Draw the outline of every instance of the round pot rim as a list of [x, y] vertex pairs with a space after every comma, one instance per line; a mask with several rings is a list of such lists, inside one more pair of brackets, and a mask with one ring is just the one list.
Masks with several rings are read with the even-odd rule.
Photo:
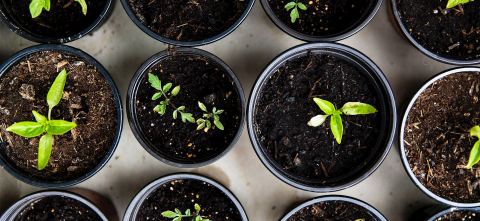
[[418, 43], [408, 32], [408, 31], [401, 20], [398, 11], [397, 3], [396, 0], [390, 0], [391, 9], [397, 25], [400, 29], [404, 37], [406, 37], [411, 44], [418, 50], [425, 55], [437, 61], [448, 64], [455, 65], [460, 65], [464, 66], [471, 65], [475, 65], [480, 63], [480, 58], [474, 59], [464, 60], [466, 59], [457, 59], [449, 58], [444, 56], [438, 55], [428, 50]]
[[74, 41], [79, 39], [87, 35], [97, 27], [100, 25], [104, 18], [108, 16], [108, 13], [112, 5], [113, 0], [107, 0], [106, 4], [104, 8], [96, 20], [86, 28], [81, 31], [70, 36], [61, 38], [43, 37], [37, 34], [32, 33], [18, 24], [13, 24], [16, 23], [11, 17], [6, 15], [8, 14], [1, 9], [4, 8], [3, 3], [0, 3], [0, 21], [2, 21], [11, 31], [15, 33], [21, 37], [34, 42], [46, 44], [62, 44]]
[[61, 190], [44, 190], [42, 191], [35, 192], [25, 196], [20, 199], [8, 208], [0, 218], [0, 221], [7, 221], [7, 218], [12, 218], [13, 215], [17, 215], [26, 207], [25, 203], [38, 197], [44, 198], [50, 196], [62, 196], [71, 198], [76, 200], [84, 204], [95, 212], [102, 220], [106, 221], [108, 220], [102, 212], [96, 205], [86, 198], [78, 194], [69, 191]]
[[128, 206], [124, 215], [123, 221], [133, 220], [132, 218], [136, 217], [138, 212], [144, 201], [149, 195], [161, 185], [167, 182], [175, 180], [184, 179], [192, 179], [201, 181], [206, 182], [212, 185], [220, 190], [234, 203], [238, 210], [243, 221], [249, 221], [248, 217], [241, 203], [233, 193], [226, 187], [222, 184], [215, 180], [206, 176], [193, 173], [174, 173], [166, 175], [154, 180], [142, 188], [135, 196], [131, 201]]
[[149, 142], [144, 141], [142, 134], [141, 129], [138, 125], [137, 116], [134, 111], [136, 106], [134, 101], [138, 89], [138, 85], [141, 79], [145, 75], [149, 68], [161, 61], [171, 56], [166, 49], [152, 56], [143, 63], [137, 70], [130, 83], [127, 94], [127, 116], [130, 127], [136, 139], [148, 153], [160, 161], [169, 165], [181, 168], [195, 168], [205, 166], [215, 162], [224, 156], [235, 146], [241, 135], [243, 130], [246, 112], [245, 114], [246, 105], [244, 91], [238, 78], [233, 71], [223, 60], [208, 52], [197, 48], [180, 47], [176, 49], [177, 51], [177, 55], [195, 55], [204, 57], [216, 63], [219, 67], [224, 69], [227, 72], [234, 83], [233, 87], [236, 89], [239, 97], [241, 111], [240, 122], [238, 129], [234, 138], [229, 145], [221, 152], [219, 154], [204, 161], [193, 163], [188, 163], [180, 162], [183, 160], [176, 160], [172, 157], [164, 154], [160, 155], [153, 151]]
[[[374, 172], [382, 163], [390, 150], [395, 137], [397, 117], [395, 101], [391, 87], [383, 73], [374, 62], [362, 53], [351, 47], [337, 43], [321, 42], [323, 43], [308, 43], [293, 47], [283, 52], [272, 60], [264, 69], [255, 81], [250, 94], [247, 111], [247, 128], [250, 140], [255, 152], [260, 160], [269, 171], [279, 179], [288, 184], [296, 188], [312, 192], [332, 192], [342, 190], [353, 186], [364, 180]], [[333, 187], [315, 187], [297, 182], [287, 177], [275, 169], [262, 153], [262, 148], [257, 139], [255, 129], [253, 125], [254, 106], [258, 95], [263, 87], [259, 84], [269, 77], [277, 65], [277, 64], [289, 59], [299, 51], [309, 50], [307, 49], [333, 49], [342, 50], [350, 53], [347, 57], [355, 57], [359, 59], [373, 70], [372, 75], [376, 77], [382, 83], [385, 88], [385, 93], [384, 97], [390, 101], [385, 103], [385, 106], [391, 109], [391, 126], [384, 129], [392, 131], [385, 136], [386, 145], [378, 159], [375, 163], [360, 176], [352, 180], [341, 185], [337, 185]]]
[[340, 34], [336, 34], [327, 36], [318, 36], [305, 34], [297, 31], [289, 27], [282, 22], [275, 14], [272, 10], [267, 1], [269, 0], [260, 0], [263, 9], [273, 23], [281, 30], [285, 33], [299, 40], [307, 42], [334, 42], [342, 40], [351, 36], [355, 34], [364, 28], [374, 17], [380, 8], [382, 4], [383, 0], [378, 0], [373, 9], [365, 19], [362, 23], [357, 23], [355, 27], [352, 25], [350, 30], [345, 32], [340, 32]]
[[435, 194], [425, 187], [418, 179], [412, 171], [405, 153], [405, 146], [403, 141], [405, 134], [405, 127], [409, 112], [418, 98], [424, 91], [427, 88], [432, 84], [438, 80], [443, 78], [448, 75], [455, 74], [461, 72], [480, 72], [480, 67], [460, 67], [458, 68], [453, 68], [439, 73], [427, 80], [422, 86], [415, 94], [410, 100], [407, 107], [404, 112], [400, 126], [399, 130], [398, 145], [399, 145], [400, 157], [404, 168], [409, 177], [416, 186], [423, 192], [431, 198], [441, 203], [455, 207], [465, 207], [463, 208], [480, 207], [480, 202], [474, 203], [462, 203], [448, 200]]
[[425, 221], [434, 221], [440, 217], [441, 216], [448, 213], [458, 211], [471, 211], [480, 212], [480, 208], [474, 208], [456, 207], [447, 207], [449, 208], [445, 208], [441, 210], [440, 210], [433, 215]]
[[145, 25], [142, 24], [133, 12], [126, 0], [120, 0], [122, 4], [124, 9], [128, 15], [130, 19], [134, 22], [137, 27], [141, 29], [144, 33], [157, 40], [169, 45], [173, 45], [183, 47], [195, 47], [210, 44], [222, 39], [231, 33], [242, 24], [252, 9], [255, 2], [255, 0], [250, 0], [245, 10], [239, 18], [229, 27], [227, 29], [216, 35], [203, 40], [191, 41], [182, 41], [174, 40], [164, 37], [157, 33], [151, 30]]
[[75, 179], [64, 182], [43, 182], [32, 180], [16, 169], [13, 169], [14, 166], [6, 162], [0, 154], [0, 167], [2, 167], [11, 175], [23, 182], [35, 186], [45, 188], [62, 188], [72, 186], [80, 183], [90, 178], [100, 171], [108, 162], [113, 155], [119, 143], [123, 128], [123, 109], [119, 92], [113, 80], [106, 69], [93, 57], [79, 49], [70, 46], [53, 44], [51, 45], [37, 45], [22, 50], [18, 52], [5, 61], [0, 67], [0, 79], [5, 72], [13, 65], [30, 54], [48, 50], [68, 52], [83, 58], [93, 64], [107, 81], [114, 96], [117, 113], [117, 128], [115, 132], [115, 137], [105, 157], [99, 162], [97, 166], [92, 169], [87, 173]]
[[307, 200], [302, 203], [301, 204], [290, 211], [279, 220], [282, 221], [286, 221], [293, 215], [297, 212], [305, 207], [309, 206], [316, 203], [328, 201], [342, 201], [352, 203], [362, 207], [370, 212], [380, 220], [378, 221], [387, 221], [387, 219], [376, 209], [372, 206], [365, 202], [355, 198], [347, 196], [339, 195], [330, 195], [326, 196], [321, 196], [310, 199]]

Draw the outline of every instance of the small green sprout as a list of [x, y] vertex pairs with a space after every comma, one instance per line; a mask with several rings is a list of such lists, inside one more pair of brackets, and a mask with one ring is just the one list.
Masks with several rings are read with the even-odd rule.
[[[470, 155], [468, 163], [466, 167], [469, 169], [471, 168], [480, 161], [480, 150], [479, 152], [480, 146], [480, 140], [477, 140], [477, 141], [474, 145], [470, 153]], [[480, 126], [477, 125], [477, 126], [472, 127], [470, 130], [470, 136], [480, 138]]]
[[176, 212], [170, 211], [166, 211], [161, 213], [162, 215], [163, 216], [167, 218], [173, 218], [173, 220], [171, 221], [181, 221], [183, 217], [184, 218], [187, 218], [192, 217], [191, 221], [212, 221], [209, 219], [207, 219], [201, 216], [200, 213], [201, 207], [197, 204], [194, 205], [195, 210], [196, 211], [192, 214], [189, 208], [185, 212], [185, 214], [182, 214], [180, 210], [176, 208], [175, 211]]
[[210, 120], [207, 119], [212, 118], [213, 118], [214, 123], [218, 129], [223, 130], [224, 130], [224, 126], [223, 125], [220, 121], [219, 119], [220, 119], [218, 115], [224, 112], [224, 110], [217, 110], [215, 106], [214, 108], [213, 106], [212, 113], [209, 113], [205, 105], [199, 101], [198, 100], [198, 105], [203, 112], [204, 110], [203, 118], [200, 118], [196, 121], [198, 125], [197, 130], [200, 130], [206, 127], [208, 129], [204, 130], [207, 131], [211, 128], [211, 124]]
[[155, 107], [154, 110], [162, 115], [164, 115], [166, 111], [167, 106], [170, 105], [175, 109], [173, 113], [173, 118], [176, 119], [179, 112], [181, 117], [181, 118], [184, 123], [187, 121], [194, 123], [195, 119], [193, 118], [191, 113], [184, 112], [186, 106], [179, 106], [178, 108], [171, 102], [171, 98], [177, 95], [180, 90], [180, 86], [177, 86], [172, 89], [170, 93], [170, 97], [168, 97], [166, 93], [168, 93], [172, 87], [172, 83], [167, 83], [162, 87], [161, 82], [158, 77], [150, 73], [149, 74], [149, 81], [152, 87], [160, 91], [153, 95], [152, 100], [156, 100], [163, 96], [165, 100], [160, 102], [160, 104]]
[[459, 4], [463, 4], [467, 3], [471, 1], [474, 1], [472, 0], [448, 0], [448, 2], [446, 8], [452, 8], [458, 5]]
[[378, 111], [372, 106], [368, 104], [357, 102], [351, 102], [345, 103], [342, 109], [336, 110], [334, 105], [328, 101], [317, 98], [313, 98], [314, 102], [320, 107], [320, 109], [326, 113], [326, 115], [318, 115], [312, 118], [308, 123], [309, 126], [316, 127], [324, 123], [327, 117], [331, 116], [330, 126], [333, 134], [336, 139], [337, 143], [341, 143], [342, 138], [343, 134], [343, 127], [342, 120], [340, 116], [341, 114], [350, 115], [355, 115], [372, 114]]
[[35, 111], [32, 112], [37, 122], [28, 121], [16, 123], [7, 128], [6, 130], [27, 138], [37, 137], [45, 132], [47, 132], [39, 139], [38, 160], [37, 166], [39, 171], [40, 170], [44, 169], [48, 163], [51, 153], [53, 142], [53, 135], [61, 135], [66, 133], [77, 126], [75, 123], [62, 120], [51, 120], [51, 112], [54, 106], [56, 106], [61, 100], [67, 76], [66, 70], [64, 69], [58, 74], [47, 95], [47, 102], [49, 106], [48, 119], [44, 116]]
[[284, 6], [287, 11], [293, 8], [293, 9], [290, 14], [292, 24], [293, 23], [295, 22], [298, 17], [299, 19], [299, 13], [298, 8], [303, 9], [301, 10], [305, 10], [308, 8], [305, 5], [297, 0], [298, 1], [294, 2], [293, 1], [288, 3]]
[[[46, 11], [50, 11], [50, 8], [51, 4], [50, 0], [32, 0], [29, 6], [30, 11], [32, 18], [35, 18], [38, 17], [42, 12], [44, 8]], [[87, 3], [84, 1], [86, 0], [76, 0], [74, 1], [79, 2], [82, 8], [82, 11], [85, 16], [86, 16], [87, 12]]]

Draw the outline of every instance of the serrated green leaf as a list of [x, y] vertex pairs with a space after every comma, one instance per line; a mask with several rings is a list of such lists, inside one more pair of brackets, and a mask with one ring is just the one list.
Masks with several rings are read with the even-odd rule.
[[49, 106], [50, 109], [57, 105], [60, 101], [62, 97], [63, 92], [67, 77], [67, 73], [65, 69], [63, 69], [58, 75], [54, 81], [48, 92], [47, 97], [47, 102]]
[[176, 119], [177, 119], [177, 112], [179, 111], [175, 110], [173, 113], [173, 118]]
[[161, 82], [158, 77], [150, 73], [148, 74], [149, 78], [148, 79], [151, 84], [152, 87], [158, 90], [162, 90], [162, 87]]
[[290, 2], [288, 3], [283, 7], [286, 7], [284, 8], [288, 10], [294, 7], [295, 7], [296, 3], [294, 2]]
[[207, 128], [211, 128], [211, 122], [208, 120], [204, 121], [206, 122], [206, 126]]
[[172, 93], [171, 91], [172, 96], [176, 96], [179, 92], [180, 90], [180, 86], [176, 86], [172, 91]]
[[224, 130], [224, 127], [222, 123], [218, 120], [214, 120], [214, 124], [216, 125], [218, 129], [223, 130]]
[[[196, 122], [195, 121], [195, 119], [193, 118], [191, 113], [185, 113], [182, 115], [182, 119], [183, 121], [183, 117], [188, 121], [192, 123]], [[185, 122], [184, 120], [183, 122]]]
[[200, 205], [196, 203], [194, 206], [195, 210], [199, 212], [201, 209]]
[[164, 211], [166, 212], [162, 212], [161, 215], [168, 218], [174, 218], [180, 216], [176, 213], [171, 211]]
[[343, 107], [339, 110], [346, 115], [358, 115], [371, 114], [377, 112], [377, 109], [371, 105], [363, 103], [357, 102], [347, 102], [349, 103], [345, 103]]
[[176, 109], [180, 111], [181, 111], [185, 109], [185, 106], [181, 106]]
[[299, 8], [303, 10], [306, 10], [307, 8], [303, 3], [299, 2], [297, 3], [298, 7]]
[[310, 119], [310, 121], [308, 123], [309, 126], [315, 127], [319, 126], [324, 123], [327, 117], [331, 115], [318, 115]]
[[39, 141], [38, 158], [37, 166], [39, 170], [41, 170], [45, 168], [48, 163], [49, 158], [50, 158], [52, 146], [53, 144], [53, 137], [52, 135], [47, 133], [41, 137]]
[[69, 131], [77, 126], [75, 123], [62, 120], [52, 120], [47, 122], [46, 130], [47, 132], [48, 133], [52, 135], [61, 135], [68, 132]]
[[85, 0], [76, 0], [74, 1], [79, 2], [82, 8], [82, 11], [85, 16], [86, 16], [87, 12], [87, 2], [86, 4]]
[[199, 101], [198, 100], [198, 105], [202, 111], [207, 112], [208, 112], [206, 106], [202, 103]]
[[469, 169], [474, 166], [474, 165], [480, 161], [480, 149], [479, 151], [480, 145], [480, 140], [474, 144], [474, 145], [470, 153], [470, 155], [469, 160], [467, 165], [467, 169]]
[[163, 92], [166, 93], [169, 91], [172, 86], [172, 83], [167, 83], [167, 84], [163, 86]]
[[41, 13], [43, 9], [45, 6], [45, 0], [32, 0], [32, 1], [29, 6], [29, 8], [32, 18], [34, 18], [38, 17]]
[[43, 125], [46, 125], [47, 121], [47, 118], [44, 116], [35, 111], [32, 111], [33, 114], [37, 122]]
[[457, 6], [459, 4], [463, 4], [467, 3], [471, 1], [474, 1], [472, 0], [449, 0], [447, 4], [446, 8], [451, 8]]
[[214, 113], [218, 115], [219, 114], [221, 114], [225, 111], [223, 110], [219, 110]]
[[46, 11], [50, 11], [50, 7], [51, 5], [50, 0], [45, 0], [45, 3], [44, 8]]
[[12, 125], [6, 129], [7, 131], [12, 132], [18, 135], [29, 138], [34, 137], [36, 137], [40, 135], [45, 131], [45, 127], [41, 123], [35, 122], [26, 121], [24, 122], [20, 122]]
[[160, 98], [161, 96], [162, 98], [162, 93], [156, 93], [152, 96], [152, 100], [156, 100]]
[[191, 214], [191, 213], [190, 209], [187, 209], [185, 213], [185, 215], [190, 216]]
[[205, 126], [205, 122], [203, 122], [199, 124], [197, 128], [197, 130], [200, 130], [204, 128]]
[[294, 23], [299, 16], [298, 9], [295, 7], [291, 12], [290, 15], [292, 24], [293, 23]]
[[335, 106], [331, 103], [325, 100], [318, 98], [313, 98], [314, 102], [319, 106], [321, 110], [325, 112], [326, 114], [330, 115], [335, 113]]
[[477, 126], [472, 127], [470, 130], [470, 136], [475, 136], [479, 138], [480, 138], [480, 126], [477, 125]]
[[335, 114], [331, 116], [331, 122], [330, 126], [333, 134], [338, 144], [341, 144], [341, 142], [343, 134], [343, 125], [342, 120], [340, 115], [336, 114]]

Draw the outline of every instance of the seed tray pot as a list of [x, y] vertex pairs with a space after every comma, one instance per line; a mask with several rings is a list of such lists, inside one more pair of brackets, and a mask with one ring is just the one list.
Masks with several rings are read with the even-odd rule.
[[415, 212], [407, 221], [429, 221], [452, 220], [466, 220], [464, 221], [473, 220], [478, 220], [480, 215], [480, 208], [468, 208], [436, 206], [431, 207], [423, 208]]

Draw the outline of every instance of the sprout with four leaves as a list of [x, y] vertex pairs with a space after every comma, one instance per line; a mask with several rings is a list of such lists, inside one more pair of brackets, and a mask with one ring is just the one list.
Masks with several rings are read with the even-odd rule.
[[167, 218], [173, 218], [173, 220], [171, 221], [181, 221], [183, 217], [184, 218], [187, 218], [192, 217], [191, 221], [212, 221], [209, 219], [207, 219], [199, 214], [201, 209], [199, 205], [197, 204], [194, 205], [195, 210], [196, 211], [192, 214], [189, 208], [185, 212], [185, 214], [182, 214], [180, 210], [176, 208], [175, 211], [176, 212], [170, 211], [166, 211], [161, 213], [162, 215], [163, 216]]
[[301, 10], [305, 10], [308, 8], [302, 3], [297, 1], [295, 2], [294, 3], [293, 1], [288, 3], [284, 6], [287, 11], [293, 8], [293, 9], [290, 14], [292, 24], [293, 23], [294, 23], [299, 16], [298, 8], [303, 9]]
[[213, 106], [212, 113], [209, 113], [205, 105], [199, 101], [198, 104], [201, 110], [205, 112], [203, 115], [203, 118], [201, 118], [197, 119], [197, 124], [199, 125], [196, 130], [200, 130], [206, 127], [207, 129], [204, 131], [209, 131], [207, 130], [211, 128], [211, 123], [209, 119], [212, 118], [213, 118], [214, 123], [218, 129], [219, 128], [220, 130], [224, 130], [224, 126], [223, 125], [220, 121], [220, 119], [218, 115], [224, 112], [224, 110], [217, 110], [215, 106], [214, 108]]
[[[44, 8], [46, 11], [50, 11], [50, 7], [51, 5], [50, 0], [32, 0], [29, 6], [29, 8], [32, 18], [35, 18], [38, 17], [42, 12]], [[79, 2], [82, 8], [82, 11], [85, 16], [86, 16], [87, 12], [87, 3], [84, 1], [86, 0], [76, 0], [74, 1]]]

